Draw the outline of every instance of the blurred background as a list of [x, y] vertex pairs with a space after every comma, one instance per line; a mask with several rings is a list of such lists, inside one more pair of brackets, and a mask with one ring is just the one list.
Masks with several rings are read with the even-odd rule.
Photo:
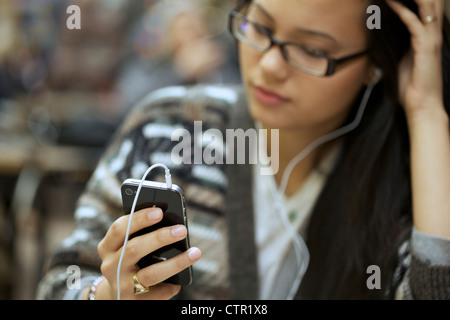
[[[35, 291], [47, 258], [56, 244], [71, 233], [73, 226], [73, 213], [76, 202], [111, 136], [132, 106], [149, 92], [163, 86], [202, 83], [241, 83], [234, 43], [227, 31], [227, 12], [236, 4], [233, 0], [0, 0], [0, 299], [34, 299]], [[69, 29], [65, 23], [73, 13], [66, 10], [71, 4], [80, 7], [81, 29]]]
[[[58, 242], [71, 233], [73, 226], [73, 213], [76, 202], [111, 136], [132, 106], [140, 99], [151, 91], [164, 86], [203, 83], [241, 83], [234, 43], [227, 31], [227, 14], [234, 5], [236, 0], [0, 0], [0, 299], [34, 299], [36, 287], [45, 266], [45, 261]], [[65, 23], [72, 15], [66, 11], [71, 4], [80, 7], [81, 29], [69, 29]]]

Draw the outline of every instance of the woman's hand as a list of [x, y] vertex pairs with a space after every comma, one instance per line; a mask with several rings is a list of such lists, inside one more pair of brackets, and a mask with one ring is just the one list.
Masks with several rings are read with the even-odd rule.
[[411, 33], [411, 50], [404, 58], [399, 67], [399, 94], [400, 102], [404, 108], [407, 116], [415, 116], [416, 113], [424, 110], [428, 111], [432, 111], [436, 110], [443, 111], [443, 92], [442, 69], [442, 45], [443, 41], [442, 30], [444, 15], [444, 0], [415, 0], [419, 8], [419, 15], [415, 14], [399, 2], [389, 0], [387, 2], [393, 10], [401, 19]]
[[413, 218], [415, 228], [424, 233], [450, 239], [450, 163], [450, 146], [449, 117], [444, 107], [443, 88], [442, 47], [443, 38], [442, 31], [444, 15], [444, 0], [415, 0], [419, 8], [419, 16], [415, 14], [398, 2], [387, 1], [410, 31], [412, 47], [410, 52], [399, 65], [399, 96], [407, 117], [410, 141]]
[[[150, 233], [133, 238], [128, 241], [121, 268], [120, 282], [121, 299], [137, 299], [141, 300], [156, 299], [170, 299], [179, 292], [181, 286], [169, 284], [162, 284], [161, 282], [185, 269], [200, 259], [200, 249], [193, 248], [171, 259], [140, 269], [135, 265], [141, 258], [162, 247], [184, 239], [187, 235], [187, 229], [182, 224], [159, 229]], [[98, 246], [99, 255], [102, 260], [101, 271], [105, 278], [100, 284], [96, 291], [96, 299], [117, 299], [117, 267], [122, 250], [130, 215], [124, 215], [114, 222], [103, 239]], [[134, 213], [130, 229], [130, 235], [146, 227], [154, 225], [162, 220], [163, 214], [160, 208], [148, 208]], [[134, 284], [133, 277], [136, 272], [140, 283], [149, 287], [149, 292], [138, 295], [134, 294]]]

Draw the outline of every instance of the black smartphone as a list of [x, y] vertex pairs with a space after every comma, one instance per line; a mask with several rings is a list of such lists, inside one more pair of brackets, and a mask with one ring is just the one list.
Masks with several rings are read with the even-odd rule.
[[[182, 188], [176, 184], [172, 184], [171, 188], [167, 187], [166, 183], [150, 181], [144, 181], [136, 205], [135, 212], [145, 208], [158, 207], [163, 211], [163, 219], [158, 223], [152, 226], [144, 228], [130, 235], [130, 239], [137, 236], [142, 235], [167, 226], [182, 224], [188, 228], [186, 212], [185, 200]], [[137, 264], [139, 268], [143, 268], [152, 264], [167, 260], [189, 249], [189, 232], [185, 239], [161, 248], [149, 254], [141, 259]], [[135, 196], [139, 185], [141, 181], [134, 179], [128, 179], [123, 182], [121, 189], [124, 214], [130, 214]], [[165, 280], [164, 283], [170, 283], [180, 285], [189, 285], [192, 281], [192, 267], [188, 267], [179, 273]]]

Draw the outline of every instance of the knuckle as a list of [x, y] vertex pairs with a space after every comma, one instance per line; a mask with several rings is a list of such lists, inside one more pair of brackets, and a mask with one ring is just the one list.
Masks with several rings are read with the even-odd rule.
[[108, 269], [105, 263], [102, 263], [100, 267], [100, 270], [102, 274], [106, 274], [108, 273]]
[[123, 217], [122, 217], [118, 219], [111, 225], [110, 230], [112, 236], [114, 237], [118, 237], [122, 235], [124, 230], [123, 226], [122, 228], [122, 223]]
[[167, 228], [163, 228], [156, 231], [156, 239], [159, 245], [163, 245], [167, 244], [169, 237], [169, 232], [170, 232]]
[[138, 256], [139, 250], [139, 244], [133, 239], [131, 240], [129, 240], [126, 247], [126, 251], [127, 259], [131, 259], [135, 260]]
[[102, 258], [103, 260], [104, 252], [104, 239], [103, 239], [98, 243], [97, 247], [97, 251], [101, 259]]
[[103, 262], [100, 267], [100, 270], [103, 275], [107, 276], [111, 274], [113, 269], [111, 264]]
[[189, 266], [189, 262], [188, 264], [187, 259], [185, 256], [180, 256], [175, 259], [175, 265], [178, 270], [183, 270]]

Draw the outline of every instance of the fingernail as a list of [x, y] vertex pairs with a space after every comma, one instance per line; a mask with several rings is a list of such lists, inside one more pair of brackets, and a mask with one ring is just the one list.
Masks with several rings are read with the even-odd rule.
[[173, 235], [175, 237], [180, 237], [185, 235], [186, 233], [186, 228], [183, 226], [176, 226], [171, 229], [172, 236]]
[[190, 248], [188, 252], [188, 256], [190, 260], [194, 261], [199, 259], [201, 255], [201, 252], [198, 248], [194, 247], [192, 248]]

